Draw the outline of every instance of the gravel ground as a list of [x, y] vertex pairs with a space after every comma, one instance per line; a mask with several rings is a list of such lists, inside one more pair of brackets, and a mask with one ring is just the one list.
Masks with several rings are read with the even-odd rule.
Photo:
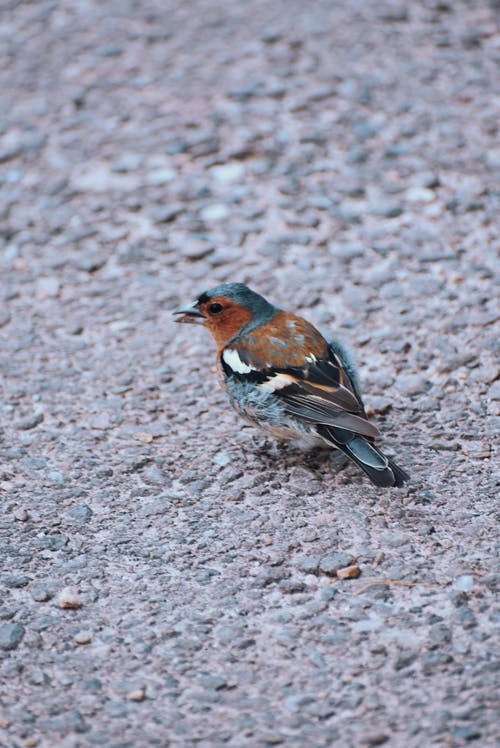
[[[498, 251], [499, 81], [498, 3], [475, 0], [214, 1], [6, 0], [2, 3], [0, 91], [0, 341], [3, 411], [0, 433], [1, 472], [0, 745], [10, 748], [186, 746], [395, 747], [498, 745], [495, 718], [495, 589], [496, 585], [494, 440], [500, 394], [495, 266]], [[347, 342], [359, 364], [365, 399], [384, 436], [382, 447], [413, 475], [406, 489], [376, 490], [355, 467], [338, 465], [328, 454], [308, 455], [274, 445], [228, 410], [215, 378], [213, 348], [204, 331], [174, 324], [170, 311], [216, 282], [244, 281], [279, 305], [299, 311], [324, 331]], [[352, 565], [358, 578], [340, 579], [336, 571]]]

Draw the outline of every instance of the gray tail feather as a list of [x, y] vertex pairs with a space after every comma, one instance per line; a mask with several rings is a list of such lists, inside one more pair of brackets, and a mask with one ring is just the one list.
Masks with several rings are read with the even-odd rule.
[[380, 487], [400, 487], [409, 479], [409, 475], [401, 468], [388, 458], [377, 448], [362, 437], [345, 431], [341, 434], [342, 430], [338, 429], [333, 430], [328, 427], [320, 427], [318, 431], [342, 451], [361, 468], [374, 484]]

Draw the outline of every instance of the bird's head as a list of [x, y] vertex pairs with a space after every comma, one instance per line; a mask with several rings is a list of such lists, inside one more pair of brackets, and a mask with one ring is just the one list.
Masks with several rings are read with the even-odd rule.
[[256, 326], [271, 318], [276, 310], [269, 302], [243, 284], [239, 283], [225, 283], [212, 288], [204, 292], [193, 302], [176, 310], [173, 314], [180, 315], [176, 322], [202, 324], [206, 326], [212, 334], [216, 342], [220, 346], [224, 345], [236, 335], [243, 327]]

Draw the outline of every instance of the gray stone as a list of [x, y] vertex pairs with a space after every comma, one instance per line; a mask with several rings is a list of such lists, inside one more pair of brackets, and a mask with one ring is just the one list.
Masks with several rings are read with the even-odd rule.
[[206, 688], [217, 690], [215, 691], [225, 688], [227, 685], [227, 680], [224, 676], [218, 675], [211, 675], [207, 674], [200, 677], [200, 683]]
[[295, 560], [295, 564], [299, 570], [307, 574], [311, 573], [313, 574], [317, 574], [319, 569], [320, 560], [320, 556], [302, 556]]
[[[106, 264], [107, 258], [104, 254], [90, 254], [79, 256], [76, 261], [76, 265], [79, 269], [89, 273], [93, 273], [100, 269]], [[81, 325], [78, 332], [72, 332], [72, 334], [81, 334], [82, 330]]]
[[330, 243], [328, 247], [329, 252], [336, 258], [340, 259], [347, 262], [357, 257], [361, 257], [366, 252], [361, 244], [353, 243], [346, 243], [342, 244], [334, 242], [336, 243]]
[[88, 193], [129, 192], [134, 191], [140, 187], [141, 182], [138, 175], [129, 173], [117, 173], [112, 171], [112, 165], [101, 162], [89, 162], [75, 167], [71, 176], [70, 184], [73, 189], [78, 192]]
[[203, 221], [210, 223], [220, 221], [226, 218], [230, 215], [230, 211], [228, 206], [224, 204], [220, 203], [213, 203], [215, 204], [208, 205], [200, 211], [200, 216]]
[[470, 608], [466, 605], [460, 605], [457, 609], [457, 619], [461, 626], [466, 630], [470, 629], [475, 628], [478, 624], [477, 620]]
[[55, 533], [36, 538], [36, 543], [35, 543], [38, 548], [52, 550], [60, 550], [66, 546], [69, 542], [69, 538], [65, 534], [61, 533]]
[[338, 570], [350, 566], [354, 561], [353, 555], [343, 552], [333, 552], [324, 556], [320, 560], [319, 571], [330, 576], [336, 576]]
[[420, 394], [428, 390], [426, 376], [418, 374], [403, 374], [398, 376], [395, 382], [396, 387], [402, 392], [410, 396]]
[[278, 567], [271, 567], [262, 570], [255, 579], [255, 586], [260, 587], [266, 587], [276, 582], [279, 582], [289, 576], [290, 572], [286, 569]]
[[451, 654], [435, 650], [429, 652], [423, 656], [421, 663], [423, 675], [429, 676], [436, 672], [443, 672], [445, 666], [453, 662], [453, 658]]
[[352, 146], [347, 153], [345, 159], [346, 163], [354, 165], [361, 164], [365, 163], [369, 157], [369, 153], [366, 148], [358, 146]]
[[462, 726], [454, 726], [451, 731], [454, 738], [458, 740], [464, 740], [468, 742], [475, 740], [479, 740], [482, 736], [482, 732], [477, 727], [470, 725], [464, 725]]
[[297, 593], [304, 592], [307, 588], [306, 584], [303, 581], [294, 579], [282, 579], [279, 583], [279, 587], [283, 592], [288, 593]]
[[373, 748], [386, 744], [389, 740], [389, 735], [382, 733], [375, 733], [366, 736], [361, 739], [361, 745], [367, 748]]
[[33, 599], [37, 602], [45, 602], [51, 599], [52, 595], [51, 590], [47, 586], [42, 583], [35, 583], [30, 588], [30, 593]]
[[384, 151], [384, 156], [387, 158], [396, 158], [399, 156], [408, 152], [408, 148], [405, 144], [395, 143], [388, 146]]
[[449, 627], [442, 623], [438, 623], [433, 626], [430, 631], [430, 638], [433, 643], [437, 645], [442, 645], [449, 644], [452, 639], [452, 633]]
[[439, 177], [436, 173], [429, 171], [425, 171], [423, 172], [419, 172], [411, 177], [410, 184], [414, 187], [426, 188], [430, 189], [434, 189], [440, 185]]
[[216, 182], [223, 184], [228, 184], [242, 179], [244, 175], [245, 171], [243, 164], [235, 162], [225, 164], [216, 166], [211, 169], [211, 173]]
[[361, 120], [352, 124], [352, 130], [359, 139], [364, 140], [372, 137], [380, 131], [382, 125], [377, 122], [366, 120]]
[[3, 580], [7, 587], [14, 588], [21, 588], [28, 585], [32, 579], [26, 575], [20, 574], [11, 574], [4, 578]]
[[88, 523], [92, 517], [93, 513], [91, 509], [85, 504], [81, 504], [69, 508], [67, 512], [67, 516], [70, 521], [75, 524], [82, 525]]
[[185, 209], [183, 204], [174, 202], [166, 205], [154, 205], [149, 208], [148, 213], [151, 219], [156, 223], [169, 223], [175, 220]]
[[32, 414], [33, 415], [22, 418], [15, 422], [15, 427], [19, 430], [30, 430], [34, 428], [38, 425], [43, 422], [44, 418], [44, 414], [40, 412]]
[[461, 591], [469, 591], [473, 589], [474, 585], [474, 576], [467, 574], [466, 575], [462, 575], [458, 577], [455, 581], [453, 585], [454, 589]]
[[0, 649], [9, 651], [17, 648], [21, 642], [25, 634], [25, 627], [20, 623], [14, 622], [0, 625]]
[[394, 202], [376, 202], [371, 207], [371, 212], [377, 215], [387, 218], [393, 218], [397, 217], [403, 213], [403, 207], [400, 203]]
[[413, 203], [426, 203], [433, 202], [436, 198], [435, 193], [430, 189], [423, 187], [414, 186], [406, 190], [405, 195], [406, 200]]

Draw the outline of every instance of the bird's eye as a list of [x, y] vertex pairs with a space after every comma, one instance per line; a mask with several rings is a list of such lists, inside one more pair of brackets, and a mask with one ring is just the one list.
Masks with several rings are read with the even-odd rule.
[[208, 310], [210, 314], [216, 314], [220, 313], [223, 309], [223, 307], [220, 303], [214, 302], [208, 306]]

